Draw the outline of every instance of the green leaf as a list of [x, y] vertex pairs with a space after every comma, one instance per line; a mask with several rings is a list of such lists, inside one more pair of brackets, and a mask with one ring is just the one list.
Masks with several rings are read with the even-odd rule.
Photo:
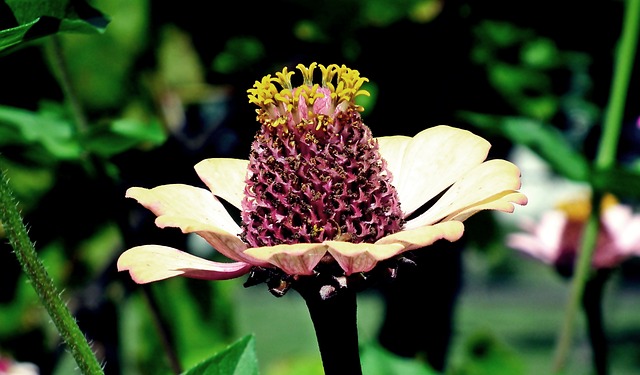
[[255, 350], [255, 339], [252, 335], [248, 335], [229, 346], [223, 351], [204, 361], [182, 374], [185, 375], [255, 375], [259, 374], [259, 370]]
[[431, 369], [426, 363], [413, 359], [400, 357], [388, 351], [376, 344], [371, 343], [361, 349], [361, 360], [364, 374], [371, 375], [404, 374], [402, 375], [436, 375], [439, 373]]
[[51, 115], [47, 113], [35, 112], [17, 108], [5, 106], [0, 106], [0, 134], [11, 135], [4, 138], [0, 138], [0, 146], [11, 144], [20, 144], [24, 145], [35, 144], [39, 144], [52, 155], [59, 159], [74, 159], [79, 157], [81, 150], [74, 132], [73, 126], [70, 121]]
[[114, 121], [105, 127], [93, 127], [84, 144], [91, 152], [104, 157], [109, 157], [120, 153], [141, 144], [159, 145], [165, 141], [166, 134], [157, 118], [147, 122], [131, 119], [119, 119]]
[[551, 125], [527, 118], [517, 117], [504, 117], [468, 112], [462, 112], [461, 117], [466, 121], [484, 131], [505, 137], [514, 143], [528, 147], [546, 160], [554, 171], [572, 180], [579, 181], [588, 181], [590, 177], [590, 168], [589, 161], [569, 143], [558, 129]]
[[640, 198], [640, 172], [619, 168], [614, 168], [614, 169], [603, 171], [592, 171], [591, 183], [594, 189], [599, 191], [611, 193], [619, 197]]
[[527, 373], [527, 369], [524, 360], [509, 346], [494, 334], [488, 331], [479, 331], [474, 333], [465, 340], [462, 356], [462, 360], [451, 372], [452, 375], [523, 375]]
[[4, 13], [2, 27], [0, 31], [0, 51], [53, 34], [69, 32], [76, 33], [100, 33], [104, 31], [109, 21], [101, 12], [92, 7], [84, 1], [64, 0], [1, 0], [0, 5], [0, 11]]

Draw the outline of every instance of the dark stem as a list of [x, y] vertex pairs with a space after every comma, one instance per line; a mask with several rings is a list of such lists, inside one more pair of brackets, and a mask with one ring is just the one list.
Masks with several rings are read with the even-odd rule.
[[599, 270], [596, 274], [587, 281], [582, 301], [582, 305], [586, 316], [588, 334], [590, 343], [592, 350], [594, 370], [597, 375], [608, 375], [608, 347], [603, 320], [602, 306], [603, 290], [606, 283], [610, 275], [610, 270]]
[[[314, 326], [324, 369], [325, 375], [362, 375], [359, 348], [357, 322], [357, 305], [356, 292], [349, 288], [341, 288], [337, 290], [326, 299], [321, 298], [321, 288], [323, 284], [316, 279], [310, 277], [299, 279], [294, 287], [305, 300]], [[327, 296], [326, 289], [323, 289], [323, 296]], [[324, 287], [332, 288], [326, 284]]]

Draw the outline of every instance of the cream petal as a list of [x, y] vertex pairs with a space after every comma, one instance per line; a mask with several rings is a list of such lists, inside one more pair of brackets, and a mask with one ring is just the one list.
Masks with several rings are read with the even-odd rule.
[[206, 240], [219, 252], [233, 260], [251, 263], [255, 260], [244, 255], [243, 251], [248, 247], [238, 236], [240, 229], [216, 197], [209, 190], [182, 184], [175, 184], [171, 185], [163, 185], [150, 189], [135, 187], [127, 190], [126, 196], [135, 199], [158, 216], [155, 222], [159, 228], [172, 227], [180, 228], [184, 233], [196, 232]]
[[327, 252], [327, 246], [321, 243], [299, 243], [299, 244], [267, 246], [263, 247], [245, 249], [245, 254], [257, 259], [267, 262], [281, 269], [285, 272], [291, 275], [309, 275], [313, 273], [313, 269]]
[[497, 159], [488, 161], [476, 166], [448, 189], [436, 203], [423, 214], [407, 222], [406, 227], [410, 229], [437, 222], [443, 219], [457, 217], [465, 218], [478, 211], [473, 206], [482, 205], [484, 209], [497, 209], [512, 212], [513, 207], [509, 200], [522, 205], [527, 203], [526, 196], [515, 191], [520, 188], [520, 170], [513, 164], [503, 159]]
[[338, 241], [325, 241], [329, 252], [335, 259], [344, 271], [346, 275], [359, 272], [366, 272], [374, 268], [379, 261], [390, 258], [404, 250], [404, 246], [398, 243], [382, 244], [360, 243], [353, 243]]
[[241, 276], [249, 272], [251, 265], [242, 262], [228, 263], [215, 262], [200, 258], [173, 248], [159, 245], [145, 245], [132, 248], [121, 254], [117, 262], [118, 271], [129, 271], [132, 279], [138, 284], [142, 284], [178, 276], [210, 280], [226, 280]]
[[129, 188], [126, 193], [126, 197], [133, 198], [158, 216], [165, 215], [183, 217], [217, 227], [232, 234], [240, 234], [240, 229], [233, 219], [225, 209], [218, 199], [208, 190], [188, 185], [180, 184], [172, 184], [158, 186], [152, 189], [136, 187]]
[[439, 125], [422, 131], [412, 138], [403, 136], [379, 137], [378, 141], [381, 155], [387, 161], [389, 169], [393, 175], [393, 183], [398, 193], [404, 214], [408, 216], [429, 200], [441, 192], [486, 159], [490, 146], [486, 140], [468, 131], [443, 125]]
[[425, 247], [432, 244], [438, 240], [445, 239], [451, 242], [459, 240], [462, 236], [464, 232], [464, 223], [457, 221], [448, 221], [408, 230], [404, 230], [379, 239], [375, 244], [383, 244], [398, 243], [403, 245], [403, 251], [412, 250]]
[[246, 255], [244, 252], [248, 246], [236, 235], [228, 232], [218, 227], [185, 217], [164, 215], [157, 218], [155, 222], [158, 227], [163, 228], [169, 227], [180, 228], [183, 233], [195, 233], [199, 235], [220, 253], [233, 260], [249, 263], [254, 265], [263, 266], [268, 264]]
[[495, 210], [510, 213], [514, 212], [515, 208], [514, 204], [522, 205], [526, 205], [527, 201], [527, 197], [523, 194], [518, 192], [506, 191], [488, 198], [483, 201], [471, 206], [467, 207], [463, 210], [447, 217], [443, 220], [454, 220], [463, 221], [478, 212], [484, 210]]
[[207, 186], [211, 191], [215, 195], [222, 198], [237, 208], [241, 210], [241, 202], [244, 196], [245, 178], [248, 166], [248, 161], [246, 160], [227, 158], [211, 158], [202, 161], [195, 165], [195, 169], [200, 178]]

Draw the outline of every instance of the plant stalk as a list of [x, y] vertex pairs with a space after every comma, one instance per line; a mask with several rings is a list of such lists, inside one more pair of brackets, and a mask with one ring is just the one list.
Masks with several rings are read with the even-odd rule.
[[18, 211], [17, 205], [8, 183], [8, 177], [4, 171], [1, 175], [0, 188], [0, 219], [10, 243], [16, 255], [18, 260], [44, 306], [83, 374], [91, 375], [104, 374], [103, 370], [86, 339], [69, 310], [60, 297], [60, 293], [55, 286], [50, 276], [47, 272], [42, 262], [38, 257], [33, 244], [28, 237], [27, 230]]
[[323, 364], [325, 375], [362, 375], [359, 348], [357, 322], [357, 297], [356, 292], [349, 288], [338, 289], [335, 294], [326, 299], [322, 298], [320, 294], [320, 285], [314, 280], [299, 280], [295, 288], [305, 301], [312, 319]]
[[[615, 57], [614, 75], [612, 81], [610, 97], [604, 120], [602, 134], [594, 164], [595, 171], [605, 171], [615, 166], [616, 162], [618, 141], [620, 136], [629, 83], [635, 58], [640, 18], [640, 0], [627, 0], [625, 4], [623, 25]], [[573, 276], [570, 295], [561, 329], [556, 346], [556, 353], [553, 367], [554, 373], [561, 373], [565, 366], [573, 332], [574, 322], [590, 272], [591, 262], [595, 247], [599, 230], [599, 223], [600, 205], [603, 192], [594, 192], [592, 198], [592, 210], [586, 225], [581, 242], [576, 269]]]

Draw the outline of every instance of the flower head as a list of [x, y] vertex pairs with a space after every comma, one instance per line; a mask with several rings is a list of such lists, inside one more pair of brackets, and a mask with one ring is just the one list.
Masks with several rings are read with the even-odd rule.
[[[364, 109], [355, 102], [356, 96], [369, 94], [361, 88], [367, 80], [355, 70], [336, 65], [323, 66], [314, 63], [309, 66], [298, 65], [303, 81], [297, 86], [292, 83], [293, 72], [284, 69], [273, 77], [268, 75], [248, 90], [250, 102], [257, 105], [257, 119], [261, 126], [252, 143], [249, 160], [227, 159], [206, 159], [196, 165], [195, 170], [208, 189], [184, 185], [164, 185], [151, 189], [131, 187], [126, 194], [156, 213], [158, 227], [179, 227], [186, 233], [196, 232], [234, 263], [217, 263], [198, 258], [178, 250], [157, 245], [138, 246], [123, 253], [118, 261], [118, 270], [129, 270], [135, 282], [144, 283], [179, 275], [209, 279], [233, 278], [253, 270], [251, 278], [258, 273], [278, 291], [285, 290], [292, 279], [324, 272], [340, 278], [372, 271], [379, 263], [393, 260], [405, 252], [427, 246], [440, 239], [455, 241], [462, 237], [464, 220], [479, 211], [489, 209], [513, 213], [514, 204], [525, 205], [528, 199], [520, 192], [520, 172], [516, 166], [504, 160], [485, 161], [491, 144], [468, 131], [446, 126], [428, 128], [413, 137], [397, 136], [374, 138], [359, 114]], [[241, 210], [242, 223], [238, 225], [224, 209], [220, 198]], [[320, 83], [314, 83], [314, 74], [320, 77]], [[426, 210], [422, 205], [435, 200]]]
[[[508, 238], [508, 246], [521, 251], [557, 268], [562, 271], [572, 269], [576, 258], [584, 227], [591, 209], [589, 199], [585, 198], [561, 203], [556, 209], [546, 212], [537, 223], [528, 221], [521, 224], [524, 232], [511, 234]], [[596, 269], [609, 269], [614, 268], [629, 257], [640, 256], [640, 215], [634, 214], [631, 207], [617, 202], [613, 196], [607, 195], [603, 200], [600, 218], [600, 228], [592, 261], [592, 267]]]

